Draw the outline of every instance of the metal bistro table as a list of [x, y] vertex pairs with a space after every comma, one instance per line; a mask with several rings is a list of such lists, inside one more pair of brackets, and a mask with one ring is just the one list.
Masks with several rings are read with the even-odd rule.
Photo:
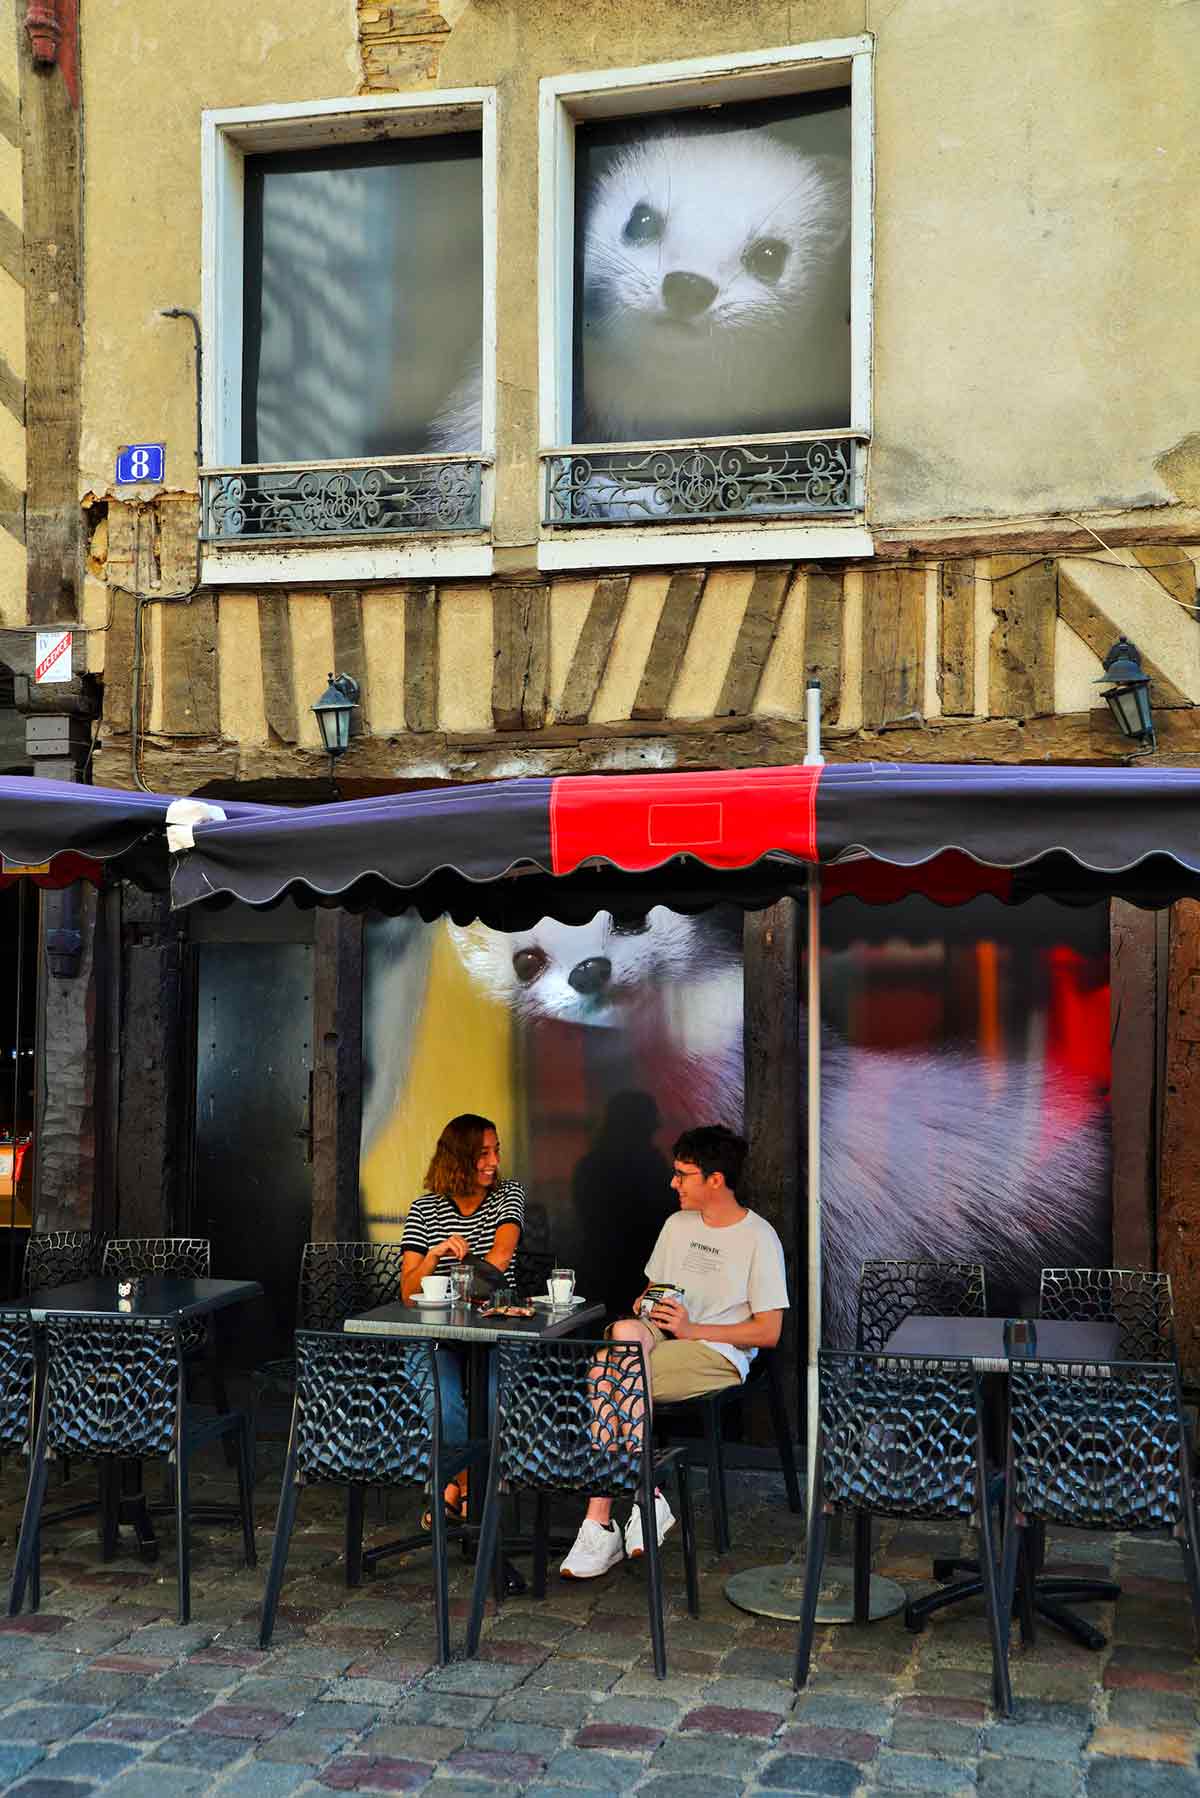
[[[488, 1356], [500, 1337], [548, 1340], [576, 1333], [585, 1328], [600, 1325], [606, 1315], [603, 1304], [585, 1302], [570, 1309], [535, 1308], [532, 1317], [483, 1317], [475, 1305], [415, 1306], [393, 1302], [347, 1319], [343, 1327], [346, 1333], [384, 1335], [466, 1345], [469, 1359], [469, 1436], [475, 1441], [487, 1436]], [[429, 1537], [425, 1534], [387, 1543], [363, 1553], [363, 1566], [371, 1570], [384, 1557], [428, 1543]], [[482, 1483], [472, 1479], [467, 1489], [468, 1533], [478, 1528], [472, 1497]], [[511, 1567], [506, 1576], [510, 1591], [522, 1591], [525, 1581]], [[506, 1536], [505, 1548], [519, 1552], [527, 1545]], [[431, 1494], [431, 1502], [438, 1502], [439, 1494]]]
[[[259, 1282], [166, 1275], [146, 1275], [138, 1277], [134, 1297], [120, 1298], [118, 1275], [97, 1275], [61, 1286], [34, 1290], [26, 1301], [39, 1343], [42, 1335], [37, 1329], [48, 1312], [78, 1316], [133, 1316], [165, 1322], [191, 1321], [262, 1296], [263, 1289]], [[133, 1528], [142, 1559], [155, 1560], [159, 1550], [137, 1464], [125, 1470], [117, 1523], [125, 1522]], [[192, 1516], [201, 1518], [218, 1516], [222, 1520], [236, 1513], [229, 1507], [193, 1506]]]
[[[1005, 1375], [1017, 1354], [1010, 1356], [1004, 1344], [1005, 1319], [985, 1317], [908, 1317], [888, 1337], [885, 1353], [918, 1357], [968, 1357], [980, 1374]], [[1034, 1605], [1039, 1614], [1090, 1649], [1105, 1646], [1104, 1635], [1059, 1602], [1064, 1599], [1113, 1601], [1120, 1595], [1119, 1585], [1108, 1580], [1038, 1574], [1034, 1581]], [[1120, 1329], [1116, 1323], [1036, 1320], [1036, 1359], [1099, 1364], [1120, 1361]], [[946, 1606], [983, 1593], [979, 1577], [968, 1577], [907, 1605], [904, 1619], [910, 1628], [920, 1629], [928, 1615]], [[934, 1577], [940, 1579], [959, 1569], [971, 1575], [972, 1562], [934, 1560]], [[1007, 1386], [1002, 1380], [993, 1383], [992, 1416], [1002, 1415], [1007, 1403]], [[1017, 1351], [1023, 1359], [1028, 1351]]]

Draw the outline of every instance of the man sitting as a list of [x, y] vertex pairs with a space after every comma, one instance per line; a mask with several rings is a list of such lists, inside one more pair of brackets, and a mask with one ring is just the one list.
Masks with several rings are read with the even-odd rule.
[[[651, 1398], [666, 1402], [693, 1397], [742, 1382], [757, 1349], [776, 1346], [788, 1302], [783, 1247], [770, 1223], [738, 1202], [737, 1193], [749, 1145], [725, 1126], [713, 1125], [686, 1131], [674, 1145], [672, 1182], [681, 1209], [665, 1223], [645, 1268], [648, 1282], [675, 1287], [684, 1297], [656, 1303], [647, 1321], [635, 1317], [614, 1322], [607, 1334], [617, 1342], [641, 1342], [648, 1366]], [[641, 1514], [635, 1504], [623, 1534], [611, 1521], [611, 1499], [593, 1497], [574, 1544], [560, 1567], [564, 1578], [589, 1578], [601, 1575], [624, 1556], [643, 1553]], [[675, 1519], [664, 1495], [655, 1492], [656, 1532], [660, 1545]]]

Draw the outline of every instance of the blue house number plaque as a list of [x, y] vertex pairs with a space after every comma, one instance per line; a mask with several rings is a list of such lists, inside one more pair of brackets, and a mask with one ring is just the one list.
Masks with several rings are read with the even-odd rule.
[[141, 443], [124, 446], [116, 457], [115, 484], [133, 484], [145, 482], [160, 482], [164, 479], [165, 457], [165, 445], [160, 443]]

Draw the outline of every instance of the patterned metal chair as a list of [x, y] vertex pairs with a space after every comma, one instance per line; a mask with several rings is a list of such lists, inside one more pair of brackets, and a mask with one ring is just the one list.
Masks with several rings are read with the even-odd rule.
[[808, 1536], [805, 1584], [795, 1666], [795, 1685], [802, 1688], [808, 1680], [829, 1517], [847, 1513], [866, 1520], [866, 1532], [855, 1531], [854, 1621], [867, 1622], [869, 1614], [870, 1522], [874, 1514], [917, 1519], [976, 1519], [980, 1538], [980, 1564], [992, 1651], [994, 1701], [1001, 1714], [1008, 1715], [1012, 1704], [991, 1522], [980, 1380], [968, 1359], [916, 1359], [824, 1350], [820, 1362], [820, 1411], [817, 1471]]
[[81, 1230], [59, 1230], [38, 1235], [31, 1234], [26, 1245], [23, 1268], [23, 1290], [27, 1293], [84, 1279], [100, 1271], [105, 1245], [104, 1236]]
[[[35, 1340], [28, 1310], [0, 1308], [0, 1454], [28, 1454], [33, 1440], [35, 1384]], [[40, 1598], [36, 1567], [34, 1573], [34, 1592]]]
[[[296, 1392], [260, 1628], [260, 1644], [265, 1649], [271, 1641], [301, 1486], [317, 1483], [346, 1484], [346, 1584], [357, 1585], [361, 1580], [364, 1496], [367, 1485], [426, 1485], [440, 1493], [447, 1477], [441, 1464], [440, 1403], [434, 1343], [332, 1332], [296, 1332]], [[431, 1505], [431, 1539], [434, 1553], [437, 1650], [442, 1665], [449, 1659], [446, 1517], [442, 1505]]]
[[[1007, 1634], [1020, 1567], [1025, 1564], [1021, 1608], [1022, 1638], [1034, 1640], [1032, 1534], [1050, 1524], [1095, 1531], [1172, 1531], [1181, 1544], [1198, 1645], [1200, 1641], [1200, 1543], [1177, 1364], [1172, 1361], [1096, 1364], [1030, 1360], [1014, 1361], [1010, 1367], [1004, 1552], [1000, 1600]], [[1037, 1580], [1037, 1596], [1065, 1600], [1098, 1596], [1095, 1581], [1065, 1577]]]
[[1042, 1269], [1038, 1315], [1046, 1320], [1115, 1322], [1120, 1330], [1120, 1357], [1127, 1361], [1173, 1361], [1176, 1357], [1173, 1298], [1170, 1278], [1168, 1274], [1135, 1269], [1075, 1267]]
[[656, 1674], [663, 1679], [667, 1671], [661, 1569], [654, 1500], [656, 1480], [670, 1468], [675, 1478], [689, 1612], [699, 1616], [694, 1529], [685, 1449], [676, 1448], [656, 1457], [646, 1413], [647, 1372], [640, 1344], [555, 1339], [544, 1341], [500, 1338], [496, 1347], [498, 1386], [486, 1493], [466, 1647], [467, 1656], [477, 1651], [489, 1578], [498, 1603], [503, 1599], [501, 1520], [502, 1489], [536, 1494], [533, 1595], [544, 1599], [549, 1552], [549, 1495], [629, 1496], [641, 1510], [648, 1579], [649, 1616]]
[[703, 1425], [715, 1551], [720, 1554], [731, 1549], [722, 1422], [725, 1411], [760, 1391], [765, 1391], [790, 1510], [798, 1514], [803, 1510], [801, 1492], [777, 1349], [760, 1349], [751, 1363], [747, 1381], [693, 1398], [656, 1404], [654, 1410], [655, 1428], [664, 1443], [671, 1418], [697, 1412]]
[[[186, 1403], [183, 1348], [180, 1328], [133, 1316], [82, 1316], [47, 1312], [45, 1319], [45, 1374], [35, 1444], [10, 1593], [9, 1616], [19, 1615], [27, 1586], [37, 1609], [39, 1540], [49, 1460], [59, 1454], [98, 1459], [110, 1500], [121, 1460], [164, 1459], [174, 1471], [180, 1623], [190, 1621], [189, 1465], [195, 1452], [210, 1441], [232, 1435], [236, 1438], [240, 1514], [247, 1566], [255, 1565], [249, 1435], [244, 1413], [202, 1414]], [[116, 1505], [105, 1505], [105, 1553], [115, 1532]]]
[[869, 1353], [884, 1353], [891, 1333], [909, 1316], [987, 1316], [986, 1280], [982, 1264], [965, 1262], [924, 1260], [867, 1260], [862, 1265], [858, 1295], [856, 1348]]
[[[188, 1278], [208, 1278], [211, 1274], [211, 1245], [208, 1239], [188, 1237], [168, 1238], [112, 1238], [104, 1245], [102, 1267], [103, 1274], [119, 1276], [175, 1275]], [[185, 1355], [193, 1355], [206, 1346], [210, 1334], [207, 1320], [183, 1322], [181, 1334]]]

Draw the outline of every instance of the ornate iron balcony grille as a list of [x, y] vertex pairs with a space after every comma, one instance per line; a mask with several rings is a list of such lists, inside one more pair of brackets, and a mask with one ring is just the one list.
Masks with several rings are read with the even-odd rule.
[[863, 510], [866, 438], [853, 433], [828, 433], [817, 436], [620, 446], [609, 445], [548, 452], [544, 457], [546, 477], [544, 523], [554, 526], [636, 524], [664, 521], [721, 521], [791, 517], [838, 517]]
[[475, 531], [481, 529], [482, 458], [406, 459], [382, 461], [250, 466], [203, 472], [203, 540], [215, 543], [387, 536]]

